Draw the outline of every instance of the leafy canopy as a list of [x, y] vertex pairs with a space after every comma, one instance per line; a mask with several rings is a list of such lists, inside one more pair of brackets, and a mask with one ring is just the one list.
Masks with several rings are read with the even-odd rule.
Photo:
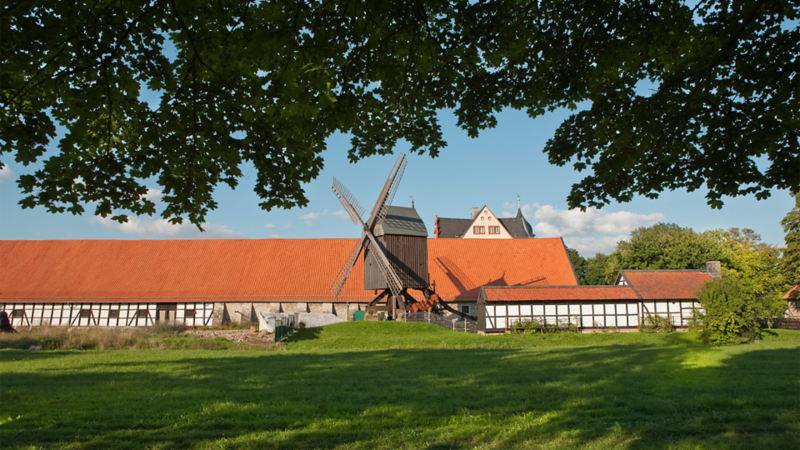
[[658, 270], [705, 269], [707, 261], [721, 261], [724, 265], [728, 265], [730, 261], [730, 256], [726, 248], [717, 240], [707, 235], [699, 234], [688, 228], [682, 228], [675, 224], [659, 223], [650, 227], [641, 227], [633, 231], [629, 240], [618, 242], [616, 249], [609, 257], [605, 269], [606, 283], [612, 283], [618, 272], [623, 269], [632, 270]]
[[[213, 191], [220, 183], [236, 187], [244, 161], [256, 168], [256, 191], [264, 209], [308, 204], [302, 185], [319, 175], [326, 138], [336, 131], [352, 135], [351, 160], [391, 152], [400, 138], [410, 143], [411, 151], [436, 156], [445, 145], [436, 112], [452, 108], [460, 126], [472, 136], [496, 124], [495, 113], [505, 107], [525, 110], [532, 118], [554, 109], [588, 105], [565, 121], [545, 147], [551, 163], [591, 171], [568, 195], [570, 207], [602, 206], [612, 201], [629, 201], [636, 193], [656, 198], [662, 190], [708, 188], [708, 203], [719, 208], [723, 197], [749, 194], [765, 199], [773, 188], [800, 187], [797, 74], [800, 32], [791, 22], [800, 17], [796, 0], [665, 2], [470, 0], [365, 1], [227, 0], [219, 3], [176, 0], [22, 1], [2, 4], [0, 99], [0, 152], [25, 165], [41, 160], [59, 125], [66, 129], [56, 154], [45, 159], [41, 169], [19, 178], [23, 207], [81, 214], [86, 204], [96, 203], [94, 213], [104, 217], [116, 210], [153, 215], [154, 204], [145, 198], [145, 180], [155, 177], [164, 190], [165, 218], [202, 224], [208, 210], [216, 208]], [[160, 102], [152, 108], [140, 98], [143, 86], [160, 94]], [[178, 51], [173, 58], [164, 51], [170, 41]], [[642, 83], [653, 86], [650, 95], [640, 94]]]
[[723, 267], [723, 275], [732, 279], [736, 279], [759, 304], [761, 314], [768, 317], [781, 315], [787, 307], [787, 301], [780, 298], [788, 288], [785, 279], [779, 271], [781, 251], [775, 246], [761, 242], [761, 236], [750, 229], [732, 228], [726, 231], [717, 230], [702, 233], [720, 242], [727, 250], [728, 258], [727, 265]]
[[785, 246], [781, 260], [781, 273], [786, 279], [787, 283], [791, 285], [800, 283], [800, 189], [794, 194], [795, 206], [786, 216], [781, 222], [785, 233]]

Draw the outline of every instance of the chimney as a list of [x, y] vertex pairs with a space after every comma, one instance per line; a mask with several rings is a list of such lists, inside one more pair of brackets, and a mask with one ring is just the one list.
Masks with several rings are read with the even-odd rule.
[[710, 261], [706, 263], [706, 271], [711, 275], [713, 279], [718, 280], [716, 279], [721, 279], [721, 266], [720, 261]]
[[439, 222], [438, 213], [435, 217], [434, 232], [434, 238], [438, 238], [439, 236]]
[[476, 207], [472, 207], [471, 210], [471, 219], [474, 220], [478, 215], [480, 211], [480, 208]]

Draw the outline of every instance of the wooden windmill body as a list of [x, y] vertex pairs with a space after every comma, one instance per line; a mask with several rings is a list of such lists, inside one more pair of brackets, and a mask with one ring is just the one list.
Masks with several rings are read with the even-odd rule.
[[[385, 218], [377, 224], [373, 233], [382, 251], [387, 257], [391, 266], [404, 288], [424, 291], [429, 285], [428, 274], [427, 229], [414, 208], [391, 206]], [[364, 248], [364, 289], [381, 290], [389, 288], [378, 258], [373, 254], [373, 250], [369, 244]]]

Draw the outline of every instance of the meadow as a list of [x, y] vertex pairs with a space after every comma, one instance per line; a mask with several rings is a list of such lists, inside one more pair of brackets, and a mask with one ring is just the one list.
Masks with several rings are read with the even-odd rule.
[[800, 449], [800, 332], [767, 329], [758, 343], [714, 348], [701, 343], [693, 333], [612, 333], [593, 335], [520, 335], [482, 336], [455, 333], [422, 323], [356, 322], [300, 331], [284, 344], [265, 349], [218, 345], [214, 349], [198, 348], [193, 337], [168, 336], [161, 348], [151, 335], [147, 350], [18, 350], [8, 338], [0, 342], [0, 442], [3, 448], [210, 448], [348, 448], [369, 449], [418, 448], [422, 449], [511, 448], [775, 448]]

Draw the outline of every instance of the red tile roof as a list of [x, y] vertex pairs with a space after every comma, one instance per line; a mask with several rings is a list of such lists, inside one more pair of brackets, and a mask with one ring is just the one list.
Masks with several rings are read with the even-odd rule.
[[625, 270], [620, 272], [619, 276], [624, 278], [644, 300], [677, 299], [696, 299], [696, 292], [702, 289], [705, 283], [714, 280], [707, 272], [688, 270], [660, 270], [656, 271], [636, 270]]
[[791, 300], [800, 299], [800, 284], [797, 284], [792, 288], [785, 294], [781, 297], [784, 299]]
[[[252, 239], [247, 240], [121, 240], [25, 241], [0, 241], [0, 301], [10, 302], [81, 301], [128, 302], [227, 301], [334, 301], [329, 288], [357, 239]], [[517, 240], [429, 240], [429, 271], [437, 292], [445, 300], [475, 301], [482, 285], [577, 285], [562, 241], [558, 238]], [[363, 291], [363, 258], [358, 259], [338, 301], [368, 301], [374, 297], [373, 291]]]
[[485, 297], [487, 302], [555, 301], [570, 300], [592, 301], [597, 300], [601, 301], [605, 300], [618, 301], [623, 300], [639, 301], [639, 297], [631, 287], [627, 286], [537, 286], [529, 287], [484, 288]]

